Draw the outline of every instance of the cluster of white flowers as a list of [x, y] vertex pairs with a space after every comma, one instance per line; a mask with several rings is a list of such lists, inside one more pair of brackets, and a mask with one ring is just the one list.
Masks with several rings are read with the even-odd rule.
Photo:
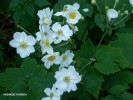
[[[39, 10], [37, 14], [39, 18], [39, 30], [36, 34], [36, 40], [33, 36], [29, 35], [28, 35], [24, 32], [16, 32], [13, 37], [14, 39], [10, 41], [9, 45], [15, 48], [16, 48], [18, 54], [20, 54], [20, 57], [23, 58], [28, 57], [31, 53], [35, 52], [34, 45], [38, 42], [41, 48], [41, 51], [44, 56], [42, 58], [42, 62], [44, 62], [44, 65], [46, 69], [50, 69], [54, 64], [59, 65], [59, 71], [56, 71], [54, 76], [56, 80], [55, 84], [53, 85], [52, 89], [48, 88], [47, 87], [44, 91], [48, 97], [45, 97], [41, 99], [44, 100], [60, 100], [63, 93], [64, 92], [76, 91], [77, 90], [77, 86], [75, 85], [81, 81], [81, 77], [77, 71], [75, 70], [74, 66], [71, 65], [73, 61], [74, 55], [70, 50], [65, 50], [67, 51], [63, 54], [60, 54], [60, 52], [54, 50], [53, 45], [55, 46], [64, 41], [64, 42], [69, 40], [73, 34], [74, 32], [75, 34], [78, 30], [78, 27], [74, 25], [76, 25], [82, 17], [82, 16], [79, 11], [80, 5], [77, 3], [72, 4], [74, 5], [64, 5], [64, 6], [63, 10], [54, 14], [52, 9], [51, 11], [49, 7], [45, 9], [41, 10]], [[56, 16], [64, 17], [66, 19], [65, 23], [62, 24], [62, 22], [53, 22], [52, 19], [53, 15]], [[81, 10], [88, 13], [89, 9], [85, 8]]]

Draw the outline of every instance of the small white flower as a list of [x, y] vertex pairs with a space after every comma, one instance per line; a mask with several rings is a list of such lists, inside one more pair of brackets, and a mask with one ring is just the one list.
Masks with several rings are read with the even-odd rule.
[[66, 91], [70, 92], [72, 89], [72, 91], [76, 91], [77, 89], [77, 88], [76, 84], [80, 82], [81, 81], [81, 77], [77, 71], [75, 70], [74, 66], [69, 66], [68, 69], [64, 68], [63, 68], [59, 71], [56, 72], [54, 78], [55, 76], [56, 81], [55, 86], [60, 90], [65, 92]]
[[65, 17], [67, 11], [69, 11], [69, 9], [73, 6], [69, 5], [65, 5], [62, 11], [60, 12], [55, 13], [54, 15], [57, 16], [64, 16]]
[[67, 67], [72, 63], [74, 55], [71, 51], [70, 53], [70, 50], [68, 50], [63, 54], [61, 56], [61, 61], [60, 68]]
[[73, 34], [72, 29], [71, 31], [68, 25], [61, 26], [57, 21], [54, 25], [53, 23], [52, 29], [56, 34], [56, 39], [55, 37], [54, 43], [57, 44], [61, 42], [63, 39], [65, 41], [69, 39], [71, 35], [72, 37]]
[[79, 19], [81, 19], [82, 16], [81, 15], [78, 10], [79, 10], [80, 6], [78, 3], [74, 3], [76, 4], [73, 4], [71, 8], [70, 8], [68, 12], [66, 12], [65, 16], [67, 19], [67, 23], [71, 24], [75, 24], [78, 23]]
[[63, 92], [57, 89], [56, 88], [54, 84], [52, 88], [53, 89], [47, 88], [44, 90], [44, 94], [45, 92], [48, 97], [43, 98], [40, 100], [60, 100], [62, 98], [60, 97], [63, 93]]
[[50, 10], [49, 6], [48, 8], [41, 10], [39, 10], [37, 14], [39, 17], [40, 18], [39, 23], [40, 24], [50, 25], [52, 22], [51, 17], [52, 19], [53, 10], [50, 11]]
[[88, 12], [90, 10], [88, 8], [84, 8], [83, 10], [84, 12]]
[[133, 7], [133, 0], [129, 0], [130, 3]]
[[51, 45], [53, 41], [53, 37], [50, 35], [44, 36], [46, 35], [42, 35], [42, 38], [40, 42], [42, 53], [43, 54], [47, 52], [49, 54], [53, 53], [53, 49]]
[[52, 53], [47, 55], [42, 58], [43, 63], [44, 61], [44, 66], [48, 69], [54, 64], [60, 64], [59, 53], [60, 52], [54, 52], [56, 53]]
[[78, 27], [72, 24], [69, 24], [69, 25], [75, 34], [78, 30]]
[[117, 13], [119, 12], [114, 9], [108, 9], [106, 13], [107, 13], [107, 16], [110, 22], [111, 19], [117, 18], [119, 13]]
[[39, 29], [40, 31], [36, 33], [37, 38], [35, 39], [38, 41], [40, 41], [42, 39], [42, 35], [48, 36], [49, 35], [54, 39], [56, 36], [56, 34], [51, 30], [49, 25], [46, 25], [42, 24], [44, 25], [39, 25]]
[[35, 45], [36, 41], [34, 37], [32, 36], [26, 36], [28, 35], [24, 32], [18, 32], [14, 33], [14, 37], [13, 35], [14, 39], [12, 40], [11, 40], [9, 44], [11, 44], [9, 45], [17, 49], [17, 54], [20, 54], [20, 57], [23, 58], [27, 57], [28, 56], [32, 53], [36, 51], [35, 50], [33, 46]]

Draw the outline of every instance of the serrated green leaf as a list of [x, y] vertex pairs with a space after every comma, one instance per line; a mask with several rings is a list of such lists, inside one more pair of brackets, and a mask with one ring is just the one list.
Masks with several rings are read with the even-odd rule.
[[122, 48], [122, 54], [127, 58], [130, 63], [131, 64], [127, 67], [133, 68], [133, 54], [132, 56], [133, 50], [133, 43], [132, 45], [133, 41], [133, 34], [118, 34], [117, 37], [118, 35], [118, 40], [116, 40], [110, 43], [111, 45], [117, 47]]
[[102, 76], [98, 73], [94, 72], [89, 72], [91, 73], [88, 73], [84, 80], [84, 85], [85, 89], [87, 89], [90, 94], [91, 94], [96, 98], [98, 98], [99, 93], [101, 89], [102, 83], [104, 81]]
[[129, 63], [126, 58], [122, 55], [122, 53], [121, 49], [113, 47], [107, 46], [100, 48], [96, 53], [96, 59], [97, 61], [94, 65], [97, 70], [101, 73], [105, 74], [109, 74], [117, 72], [121, 70], [121, 68], [123, 69], [127, 67], [129, 64]]

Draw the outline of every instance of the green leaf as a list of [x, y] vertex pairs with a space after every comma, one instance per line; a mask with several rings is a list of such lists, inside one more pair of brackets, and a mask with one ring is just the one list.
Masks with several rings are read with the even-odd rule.
[[120, 84], [126, 86], [124, 87], [128, 87], [128, 84], [133, 83], [133, 73], [130, 71], [121, 71], [114, 74], [110, 75], [106, 78], [105, 86], [107, 89], [113, 86], [118, 85]]
[[10, 8], [17, 6], [20, 2], [22, 0], [11, 0], [9, 7]]
[[128, 60], [130, 64], [128, 67], [133, 68], [133, 54], [132, 56], [133, 50], [133, 43], [132, 45], [133, 41], [133, 34], [119, 34], [117, 35], [118, 39], [119, 40], [116, 40], [110, 43], [112, 46], [122, 48], [122, 53]]
[[103, 31], [105, 30], [106, 26], [104, 21], [105, 17], [104, 16], [100, 14], [96, 14], [94, 20], [97, 26]]
[[100, 48], [96, 53], [96, 59], [97, 61], [94, 65], [97, 70], [101, 73], [105, 74], [109, 74], [114, 73], [120, 71], [121, 67], [123, 69], [127, 67], [129, 64], [127, 60], [122, 54], [122, 53], [121, 49], [109, 46], [107, 46]]
[[112, 95], [116, 95], [116, 96], [121, 94], [126, 91], [129, 87], [124, 85], [119, 84], [112, 87], [112, 88], [108, 90]]
[[19, 10], [21, 11], [16, 11], [13, 16], [14, 20], [16, 24], [19, 23], [20, 20], [23, 14], [23, 11]]
[[128, 93], [124, 93], [124, 95], [123, 93], [120, 99], [121, 100], [133, 100], [133, 94]]
[[104, 81], [102, 76], [98, 73], [94, 72], [89, 72], [85, 78], [84, 81], [84, 86], [88, 91], [88, 92], [94, 96], [96, 98], [98, 98], [99, 93], [101, 89], [102, 83]]
[[25, 4], [24, 10], [25, 9], [27, 13], [33, 17], [34, 17], [34, 15], [35, 9], [33, 4], [29, 3]]
[[35, 0], [34, 3], [36, 5], [40, 7], [46, 6], [51, 4], [46, 0]]
[[120, 100], [111, 95], [109, 95], [107, 96], [103, 99], [100, 100]]

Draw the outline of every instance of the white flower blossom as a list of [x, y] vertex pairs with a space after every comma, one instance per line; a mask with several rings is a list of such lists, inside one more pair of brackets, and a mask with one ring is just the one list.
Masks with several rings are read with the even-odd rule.
[[71, 51], [70, 53], [70, 50], [67, 50], [65, 53], [60, 56], [61, 60], [60, 68], [67, 67], [72, 63], [74, 55]]
[[70, 9], [68, 9], [70, 10], [66, 12], [65, 16], [67, 20], [67, 23], [71, 24], [75, 24], [78, 23], [79, 19], [81, 19], [82, 16], [81, 15], [78, 10], [79, 10], [80, 6], [78, 3], [74, 3]]
[[84, 12], [88, 12], [90, 10], [88, 8], [84, 8], [83, 10]]
[[54, 38], [50, 35], [44, 36], [46, 35], [42, 35], [42, 38], [40, 42], [42, 53], [43, 54], [47, 52], [49, 54], [53, 53], [53, 47], [51, 45], [53, 42]]
[[39, 25], [39, 29], [40, 31], [36, 33], [37, 38], [35, 39], [38, 41], [40, 41], [42, 39], [42, 35], [48, 36], [49, 34], [52, 38], [53, 40], [56, 36], [56, 34], [50, 29], [49, 25], [46, 25], [42, 24], [44, 25]]
[[69, 92], [72, 91], [76, 91], [77, 89], [77, 88], [76, 84], [80, 82], [81, 81], [81, 77], [77, 71], [75, 70], [74, 66], [69, 66], [68, 69], [64, 68], [63, 68], [59, 71], [56, 72], [54, 77], [55, 77], [56, 80], [55, 85], [58, 89], [65, 92], [65, 91]]
[[133, 0], [129, 0], [130, 3], [133, 7]]
[[40, 18], [39, 23], [40, 24], [50, 25], [52, 22], [51, 17], [52, 19], [53, 11], [52, 9], [51, 12], [49, 6], [48, 8], [41, 10], [39, 10], [37, 14], [39, 17]]
[[43, 63], [44, 61], [44, 66], [48, 69], [54, 64], [60, 64], [59, 53], [60, 52], [55, 52], [44, 56], [42, 59]]
[[64, 16], [65, 17], [67, 11], [69, 11], [69, 9], [73, 6], [69, 5], [65, 5], [62, 11], [58, 12], [53, 15], [58, 16]]
[[14, 39], [10, 41], [9, 45], [10, 43], [10, 47], [11, 46], [17, 49], [16, 52], [17, 50], [17, 54], [20, 54], [20, 57], [23, 58], [24, 58], [28, 56], [32, 53], [36, 51], [35, 50], [33, 46], [35, 45], [36, 41], [34, 37], [32, 36], [26, 36], [28, 35], [24, 32], [17, 32], [15, 33], [14, 33], [13, 37]]
[[108, 9], [106, 13], [107, 13], [107, 16], [110, 22], [111, 19], [117, 18], [119, 13], [117, 13], [119, 12], [114, 9]]
[[54, 25], [53, 23], [52, 29], [56, 34], [56, 39], [55, 37], [54, 43], [57, 44], [61, 42], [63, 39], [65, 41], [69, 39], [71, 35], [72, 37], [73, 34], [72, 29], [71, 31], [68, 25], [61, 26], [57, 21]]
[[44, 94], [45, 92], [48, 97], [43, 98], [40, 100], [60, 100], [61, 98], [61, 94], [62, 96], [63, 92], [57, 89], [56, 88], [54, 84], [52, 88], [53, 89], [47, 88], [44, 90]]

